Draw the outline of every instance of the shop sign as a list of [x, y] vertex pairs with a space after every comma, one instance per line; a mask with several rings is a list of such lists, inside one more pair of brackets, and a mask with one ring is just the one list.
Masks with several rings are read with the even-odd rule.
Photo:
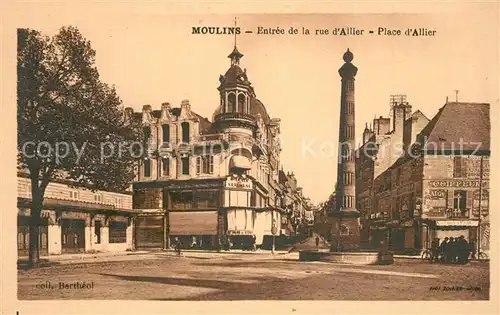
[[447, 198], [447, 192], [446, 190], [438, 189], [430, 189], [432, 190], [428, 190], [428, 192], [427, 197], [430, 199], [442, 199]]
[[478, 221], [474, 220], [448, 220], [444, 221], [436, 221], [436, 226], [478, 226]]
[[[454, 180], [435, 180], [433, 181], [429, 181], [428, 183], [430, 187], [443, 188], [479, 188], [479, 181]], [[486, 186], [486, 182], [483, 182], [483, 186]]]
[[[489, 215], [489, 210], [484, 208], [483, 209], [482, 207], [481, 212], [482, 217], [485, 217]], [[472, 214], [474, 217], [478, 217], [479, 215], [479, 208], [473, 208], [472, 213]]]
[[417, 217], [419, 217], [421, 215], [422, 209], [422, 198], [417, 198], [415, 202], [414, 216]]
[[431, 208], [427, 211], [424, 213], [429, 217], [445, 217], [446, 215], [446, 207], [435, 207]]
[[89, 216], [89, 214], [80, 212], [77, 212], [63, 211], [61, 217], [64, 219], [75, 219], [86, 220]]
[[230, 235], [251, 235], [253, 234], [252, 231], [244, 230], [228, 230], [227, 234]]
[[478, 200], [481, 199], [482, 201], [490, 199], [489, 198], [489, 191], [485, 189], [481, 191], [481, 198], [478, 197], [480, 197], [479, 190], [474, 191], [473, 196], [474, 200]]
[[228, 188], [232, 188], [241, 189], [250, 190], [253, 188], [252, 185], [252, 181], [249, 179], [243, 180], [245, 179], [238, 179], [228, 178], [226, 181], [226, 187]]

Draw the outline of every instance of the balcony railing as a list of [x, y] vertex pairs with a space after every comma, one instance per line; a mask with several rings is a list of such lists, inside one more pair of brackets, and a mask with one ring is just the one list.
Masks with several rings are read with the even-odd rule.
[[255, 117], [249, 114], [236, 112], [234, 113], [224, 113], [218, 114], [214, 116], [214, 120], [240, 120], [249, 121], [253, 123], [257, 123]]
[[452, 210], [447, 212], [448, 219], [449, 218], [469, 218], [470, 216], [470, 211], [467, 209], [454, 209]]

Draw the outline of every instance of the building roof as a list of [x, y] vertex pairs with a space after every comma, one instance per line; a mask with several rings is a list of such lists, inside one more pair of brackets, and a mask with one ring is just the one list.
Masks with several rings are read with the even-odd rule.
[[[199, 130], [201, 134], [206, 133], [211, 131], [212, 124], [209, 119], [202, 116], [193, 111], [190, 112], [195, 115], [199, 120]], [[170, 114], [177, 117], [180, 116], [181, 111], [181, 107], [177, 107], [173, 108], [170, 108], [169, 111]], [[133, 119], [140, 121], [142, 120], [142, 112], [135, 112], [132, 114]], [[151, 113], [153, 117], [158, 119], [161, 118], [161, 110], [153, 110], [152, 113]]]
[[203, 117], [200, 115], [194, 112], [192, 112], [199, 120], [199, 130], [200, 134], [203, 134], [211, 132], [212, 128], [212, 124], [208, 119], [208, 118]]
[[266, 124], [270, 123], [270, 117], [264, 105], [261, 101], [256, 98], [252, 98], [250, 104], [250, 111], [252, 115], [257, 116], [259, 113]]
[[415, 119], [419, 117], [423, 117], [430, 121], [426, 115], [421, 111], [420, 110], [416, 110], [407, 120], [411, 118]]
[[455, 149], [468, 151], [471, 150], [490, 150], [490, 105], [485, 103], [454, 103], [446, 103], [420, 133], [417, 138], [418, 142], [428, 148], [435, 148], [447, 150]]
[[[241, 84], [250, 85], [250, 83], [247, 76], [245, 71], [238, 65], [234, 64], [230, 66], [230, 68], [226, 71], [225, 75], [220, 77], [220, 81], [221, 85], [236, 84]], [[238, 79], [243, 77], [243, 80]]]

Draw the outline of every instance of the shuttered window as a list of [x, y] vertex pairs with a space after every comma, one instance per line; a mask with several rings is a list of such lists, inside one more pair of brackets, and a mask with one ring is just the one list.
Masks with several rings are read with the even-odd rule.
[[213, 174], [214, 172], [214, 156], [210, 155], [206, 155], [204, 156], [198, 156], [196, 160], [196, 170], [197, 174]]

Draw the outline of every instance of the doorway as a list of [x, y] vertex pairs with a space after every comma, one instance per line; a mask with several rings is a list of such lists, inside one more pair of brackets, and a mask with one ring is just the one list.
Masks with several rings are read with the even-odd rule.
[[62, 223], [61, 224], [62, 228], [61, 235], [62, 253], [76, 253], [85, 251], [85, 221], [83, 220], [61, 219]]

